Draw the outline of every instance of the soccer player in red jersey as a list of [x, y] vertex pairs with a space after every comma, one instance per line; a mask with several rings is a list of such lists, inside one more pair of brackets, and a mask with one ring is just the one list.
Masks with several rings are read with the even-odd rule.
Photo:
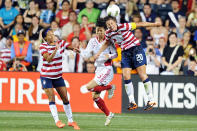
[[46, 41], [40, 45], [40, 52], [43, 58], [43, 64], [40, 73], [41, 83], [44, 90], [49, 100], [49, 107], [57, 127], [62, 128], [66, 125], [60, 121], [58, 116], [58, 112], [55, 104], [55, 100], [54, 89], [52, 88], [55, 88], [57, 92], [60, 96], [63, 102], [63, 107], [65, 112], [68, 119], [68, 126], [72, 126], [75, 129], [80, 129], [76, 122], [74, 122], [72, 116], [72, 112], [67, 95], [67, 91], [66, 86], [62, 77], [62, 53], [67, 49], [73, 49], [69, 44], [62, 40], [56, 41], [55, 43], [55, 37], [52, 31], [48, 28], [43, 31], [42, 34], [43, 39]]
[[148, 110], [152, 109], [155, 104], [156, 106], [156, 104], [153, 97], [152, 90], [152, 84], [148, 77], [146, 73], [146, 57], [144, 52], [140, 45], [140, 44], [139, 40], [138, 40], [131, 31], [139, 27], [143, 27], [160, 26], [160, 23], [151, 23], [147, 22], [133, 23], [129, 23], [117, 24], [116, 19], [113, 17], [109, 16], [107, 17], [106, 18], [106, 25], [108, 29], [105, 34], [106, 41], [101, 48], [99, 52], [95, 55], [95, 59], [97, 59], [102, 52], [110, 45], [110, 40], [114, 43], [118, 43], [121, 48], [121, 52], [122, 58], [121, 63], [121, 67], [123, 71], [123, 75], [124, 79], [125, 87], [126, 92], [129, 98], [129, 105], [128, 110], [132, 110], [137, 108], [137, 104], [135, 103], [134, 96], [134, 90], [133, 85], [131, 79], [131, 69], [136, 69], [140, 77], [144, 84], [145, 89], [148, 96], [148, 100], [146, 106], [145, 104], [144, 110]]

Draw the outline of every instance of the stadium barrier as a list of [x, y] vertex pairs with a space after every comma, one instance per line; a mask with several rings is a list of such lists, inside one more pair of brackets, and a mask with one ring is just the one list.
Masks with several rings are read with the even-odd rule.
[[153, 84], [153, 94], [157, 103], [157, 106], [152, 110], [148, 111], [144, 111], [143, 109], [144, 105], [147, 100], [147, 98], [143, 84], [137, 75], [132, 75], [132, 81], [134, 85], [136, 103], [138, 104], [139, 108], [133, 111], [128, 111], [127, 108], [128, 102], [128, 98], [124, 89], [122, 91], [122, 112], [125, 113], [150, 113], [171, 114], [193, 114], [197, 115], [197, 77], [183, 76], [150, 76], [150, 78]]
[[[0, 72], [0, 110], [24, 111], [49, 111], [48, 104], [47, 96], [45, 95], [41, 85], [40, 78], [40, 74], [37, 72]], [[64, 77], [68, 92], [68, 96], [72, 107], [73, 112], [101, 112], [93, 101], [91, 95], [84, 86], [87, 82], [94, 78], [94, 74], [80, 73], [64, 73], [63, 76]], [[101, 96], [105, 101], [107, 105], [111, 111], [117, 113], [121, 113], [121, 109], [122, 101], [121, 102], [122, 95], [121, 82], [122, 76], [116, 74], [111, 84], [115, 84], [117, 87], [114, 98], [110, 100], [107, 99], [107, 95], [106, 91], [101, 93]], [[63, 111], [62, 103], [59, 97], [56, 94], [56, 102], [58, 111]]]

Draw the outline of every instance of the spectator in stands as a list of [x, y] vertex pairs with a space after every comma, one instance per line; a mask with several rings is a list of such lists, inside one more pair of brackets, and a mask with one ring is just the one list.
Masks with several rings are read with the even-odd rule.
[[[164, 26], [160, 26], [158, 27], [154, 27], [150, 30], [150, 34], [153, 38], [155, 43], [155, 46], [158, 46], [159, 42], [159, 40], [162, 36], [163, 37], [167, 40], [168, 35], [168, 31]], [[160, 17], [156, 17], [155, 22], [160, 23], [162, 24], [160, 25], [163, 25], [162, 20]]]
[[73, 25], [77, 23], [77, 16], [75, 12], [76, 11], [70, 11], [69, 16], [69, 22], [62, 27], [62, 38], [63, 40], [67, 40], [68, 35], [73, 32]]
[[94, 9], [94, 4], [92, 0], [87, 0], [86, 3], [86, 8], [85, 8], [81, 11], [80, 12], [78, 16], [78, 22], [81, 23], [82, 21], [82, 16], [85, 15], [88, 17], [88, 22], [91, 23], [96, 23], [97, 19], [98, 18], [100, 14], [100, 10], [99, 10], [95, 8]]
[[190, 43], [191, 33], [190, 32], [186, 32], [185, 34], [184, 32], [183, 39], [181, 42], [181, 44], [183, 47], [184, 52], [183, 59], [184, 60], [188, 59], [190, 50], [192, 48], [192, 44]]
[[161, 54], [159, 50], [157, 49], [159, 48], [155, 48], [153, 39], [150, 35], [148, 38], [147, 36], [147, 48], [144, 49], [144, 50], [146, 54], [147, 62], [146, 73], [149, 74], [157, 74], [157, 75], [159, 74], [159, 70], [161, 62]]
[[95, 67], [93, 62], [90, 62], [86, 63], [87, 74], [88, 73], [94, 73], [96, 68]]
[[8, 36], [9, 33], [11, 28], [14, 23], [15, 16], [16, 17], [19, 13], [17, 9], [16, 11], [16, 9], [12, 7], [12, 1], [10, 0], [5, 0], [5, 8], [2, 8], [0, 11], [0, 24], [1, 26], [4, 30], [4, 35], [7, 36]]
[[125, 21], [129, 23], [130, 22], [131, 22], [133, 15], [134, 13], [135, 15], [138, 11], [136, 3], [132, 0], [128, 0], [128, 3], [126, 5], [125, 17]]
[[88, 17], [85, 15], [83, 15], [82, 18], [81, 28], [80, 32], [85, 34], [86, 36], [86, 40], [88, 40], [92, 37], [91, 36], [92, 27], [96, 25], [93, 23], [89, 23], [88, 21]]
[[57, 36], [60, 40], [61, 37], [61, 33], [62, 35], [61, 30], [62, 29], [60, 29], [58, 24], [57, 21], [53, 21], [52, 20], [51, 25], [50, 27], [56, 37]]
[[[80, 54], [70, 50], [68, 50], [64, 52], [63, 59], [64, 59], [62, 65], [63, 63], [63, 72], [83, 72], [83, 64], [84, 62], [83, 57], [80, 56]], [[80, 41], [78, 37], [73, 37], [72, 39], [72, 43], [71, 43], [73, 48], [81, 49], [80, 48]]]
[[81, 33], [81, 29], [80, 24], [77, 23], [73, 25], [73, 32], [69, 34], [67, 38], [67, 42], [71, 43], [73, 37], [79, 37], [80, 42], [81, 41], [85, 41], [86, 39], [86, 35], [83, 33]]
[[[14, 28], [16, 33], [17, 32], [20, 30], [24, 30], [22, 24], [16, 24]], [[16, 42], [20, 41], [19, 40], [17, 34], [13, 35], [9, 35], [13, 37], [13, 41]], [[24, 38], [26, 42], [27, 40], [26, 36], [25, 38]]]
[[0, 49], [5, 48], [6, 44], [6, 39], [3, 35], [3, 31], [1, 29], [0, 31]]
[[10, 37], [7, 37], [5, 48], [1, 49], [0, 52], [0, 58], [3, 62], [4, 60], [4, 63], [6, 63], [7, 70], [10, 66], [11, 67], [12, 62], [11, 59], [11, 45], [13, 44], [13, 40], [12, 37], [8, 36]]
[[179, 1], [177, 0], [172, 0], [171, 4], [172, 8], [172, 12], [170, 12], [168, 13], [168, 17], [166, 21], [165, 25], [167, 28], [171, 27], [169, 28], [179, 27], [178, 20], [179, 17], [184, 16], [185, 16], [185, 13], [181, 11], [180, 12], [179, 5]]
[[16, 35], [18, 31], [16, 28], [17, 28], [19, 27], [15, 25], [20, 25], [21, 28], [18, 29], [21, 30], [25, 29], [24, 30], [26, 29], [24, 25], [26, 25], [24, 23], [24, 19], [22, 15], [20, 14], [15, 17], [15, 18], [13, 27], [11, 31], [10, 32], [10, 36]]
[[179, 27], [173, 29], [173, 32], [176, 32], [178, 39], [179, 43], [183, 38], [184, 33], [185, 33], [189, 31], [186, 27], [186, 18], [184, 17], [180, 17], [179, 20]]
[[138, 29], [135, 29], [134, 34], [135, 36], [139, 41], [142, 47], [142, 48], [146, 48], [147, 46], [144, 39], [143, 38], [142, 30], [140, 28], [136, 28]]
[[164, 23], [168, 17], [168, 12], [172, 11], [171, 10], [171, 5], [169, 3], [165, 3], [165, 0], [157, 0], [157, 5], [156, 12], [158, 17], [159, 15]]
[[[190, 30], [191, 30], [191, 32], [194, 32], [194, 29], [197, 29], [196, 27], [197, 27], [197, 3], [195, 5], [194, 11], [192, 12], [188, 15], [187, 25], [189, 27], [191, 26]], [[195, 27], [195, 28], [194, 28]]]
[[25, 26], [28, 30], [32, 22], [33, 17], [35, 16], [40, 17], [40, 11], [38, 10], [36, 10], [36, 5], [35, 1], [30, 1], [29, 4], [29, 9], [28, 9], [25, 11], [23, 16], [24, 18], [24, 20]]
[[143, 10], [143, 12], [140, 12], [141, 18], [143, 22], [154, 22], [156, 17], [156, 15], [152, 10], [150, 4], [145, 4]]
[[147, 0], [138, 0], [137, 6], [139, 11], [141, 11], [139, 12], [143, 11], [144, 6], [147, 2]]
[[97, 7], [101, 12], [102, 10], [107, 8], [109, 0], [96, 0], [98, 1], [93, 1], [96, 3]]
[[166, 42], [166, 38], [162, 37], [159, 38], [158, 48], [162, 56], [163, 54], [163, 52], [165, 47], [167, 43]]
[[40, 25], [45, 28], [49, 27], [51, 22], [54, 20], [55, 15], [54, 11], [55, 12], [54, 4], [53, 0], [46, 0], [47, 9], [42, 11], [42, 12], [40, 16]]
[[62, 10], [59, 11], [56, 15], [56, 20], [59, 24], [60, 29], [62, 27], [69, 22], [69, 18], [68, 15], [69, 17], [70, 6], [70, 2], [67, 0], [63, 0], [61, 6], [62, 4]]
[[39, 24], [39, 17], [35, 16], [32, 18], [32, 22], [30, 23], [32, 23], [29, 28], [26, 37], [27, 35], [27, 39], [31, 42], [29, 43], [32, 43], [32, 48], [35, 54], [36, 53], [37, 55], [39, 48], [39, 47], [42, 41], [42, 35], [41, 37], [42, 28]]
[[160, 74], [167, 75], [165, 74], [170, 75], [178, 75], [179, 73], [179, 72], [181, 65], [184, 52], [183, 47], [177, 44], [178, 42], [177, 36], [176, 33], [173, 32], [169, 34], [169, 45], [167, 45], [164, 49], [163, 55], [162, 57], [162, 61], [164, 65], [164, 72], [163, 72]]
[[27, 67], [28, 66], [29, 66], [32, 61], [32, 44], [27, 41], [24, 40], [25, 34], [25, 32], [21, 30], [19, 31], [18, 31], [17, 35], [19, 40], [18, 42], [14, 42], [11, 47], [11, 59], [15, 61], [15, 62], [18, 61]]

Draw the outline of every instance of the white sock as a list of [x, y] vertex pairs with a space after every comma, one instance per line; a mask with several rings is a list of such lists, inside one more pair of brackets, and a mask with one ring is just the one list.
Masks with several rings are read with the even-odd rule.
[[152, 92], [152, 85], [151, 81], [147, 81], [149, 82], [145, 82], [144, 85], [148, 98], [148, 101], [154, 101], [153, 95]]
[[131, 102], [134, 103], [135, 103], [134, 94], [134, 88], [132, 82], [131, 82], [127, 84], [125, 84], [125, 89], [129, 99], [130, 104]]
[[52, 115], [55, 122], [56, 124], [59, 120], [59, 119], [56, 105], [54, 104], [50, 104], [49, 107]]
[[68, 119], [68, 122], [73, 122], [72, 115], [72, 110], [70, 104], [65, 104], [67, 105], [63, 104], [64, 110]]

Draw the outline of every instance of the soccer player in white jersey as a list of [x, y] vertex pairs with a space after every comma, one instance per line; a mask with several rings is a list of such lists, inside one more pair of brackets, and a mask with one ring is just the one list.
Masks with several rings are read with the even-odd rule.
[[148, 110], [152, 109], [155, 104], [156, 106], [156, 104], [153, 97], [152, 90], [152, 84], [148, 77], [146, 73], [146, 57], [144, 52], [140, 45], [140, 44], [139, 40], [138, 40], [131, 31], [139, 27], [143, 27], [160, 26], [160, 24], [158, 23], [141, 22], [139, 23], [129, 23], [117, 24], [116, 19], [110, 16], [109, 16], [107, 17], [106, 18], [106, 25], [108, 29], [105, 34], [106, 41], [101, 48], [99, 52], [95, 55], [95, 59], [97, 59], [102, 52], [110, 45], [110, 39], [114, 43], [118, 43], [121, 48], [122, 52], [120, 53], [122, 54], [121, 67], [123, 71], [123, 75], [125, 87], [126, 92], [129, 98], [129, 105], [128, 110], [133, 110], [137, 108], [137, 105], [134, 98], [134, 90], [133, 85], [131, 79], [131, 69], [136, 69], [140, 77], [144, 84], [145, 89], [148, 96], [148, 100], [146, 106], [145, 104], [144, 110]]
[[[113, 73], [112, 63], [112, 59], [117, 57], [117, 53], [115, 47], [112, 45], [111, 45], [103, 51], [99, 57], [95, 62], [96, 70], [94, 79], [89, 82], [86, 86], [87, 89], [92, 92], [92, 95], [93, 99], [99, 108], [101, 110], [105, 113], [106, 117], [106, 119], [105, 126], [109, 125], [111, 120], [114, 116], [114, 113], [110, 112], [104, 102], [100, 96], [101, 91], [106, 90], [108, 91], [108, 98], [111, 99], [114, 93], [115, 87], [114, 85], [107, 85], [112, 81], [114, 72]], [[96, 27], [96, 37], [90, 39], [90, 40], [86, 48], [82, 53], [81, 51], [82, 56], [87, 59], [88, 58], [92, 59], [94, 56], [99, 50], [104, 43], [105, 35], [105, 21], [99, 20]]]
[[40, 45], [40, 54], [41, 54], [43, 58], [43, 62], [40, 73], [41, 83], [44, 90], [49, 100], [49, 107], [57, 127], [62, 128], [66, 125], [60, 121], [58, 116], [58, 112], [55, 103], [55, 97], [53, 88], [55, 88], [57, 92], [60, 96], [63, 102], [63, 107], [65, 112], [68, 119], [68, 126], [72, 126], [75, 129], [80, 129], [76, 122], [74, 122], [72, 116], [72, 112], [67, 95], [67, 91], [66, 86], [62, 77], [62, 53], [67, 49], [73, 49], [69, 44], [62, 40], [55, 42], [55, 37], [52, 31], [48, 28], [43, 31], [42, 34], [43, 39], [46, 41]]

